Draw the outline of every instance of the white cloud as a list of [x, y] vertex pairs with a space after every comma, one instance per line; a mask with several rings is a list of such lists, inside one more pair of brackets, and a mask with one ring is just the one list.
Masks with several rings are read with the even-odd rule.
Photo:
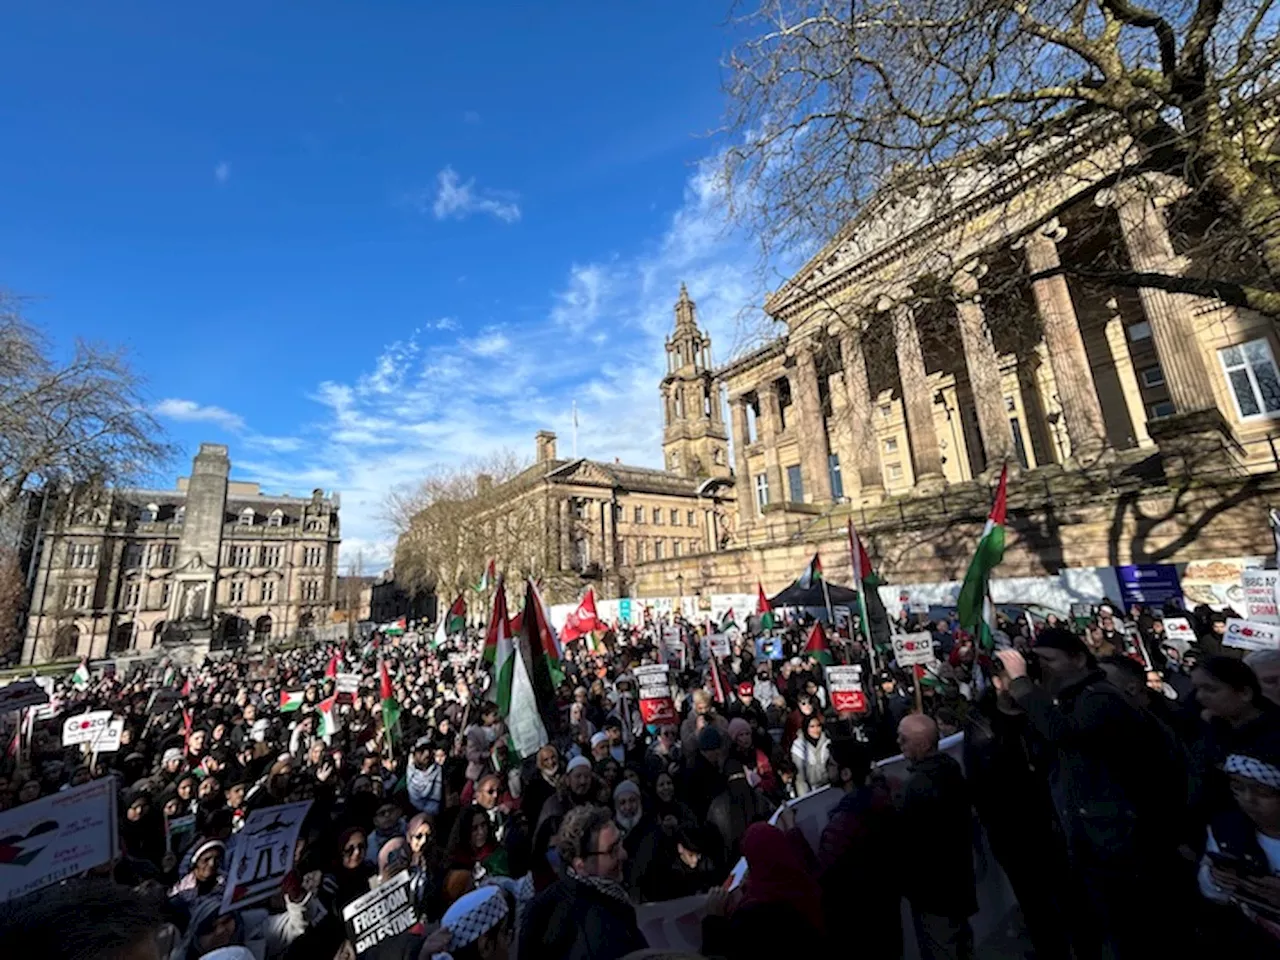
[[294, 453], [304, 448], [304, 441], [298, 437], [284, 436], [249, 435], [244, 440], [252, 447], [276, 453]]
[[555, 296], [556, 303], [551, 312], [551, 319], [557, 324], [568, 328], [575, 333], [581, 333], [596, 322], [599, 317], [602, 299], [608, 291], [608, 277], [606, 268], [596, 264], [584, 266], [574, 264], [571, 268], [568, 287]]
[[231, 173], [231, 169], [230, 164], [226, 161], [221, 161], [214, 167], [214, 179], [220, 184], [225, 183], [229, 180]]
[[[520, 219], [521, 211], [514, 194], [495, 191], [476, 191], [474, 179], [463, 182], [459, 174], [451, 167], [447, 166], [437, 174], [437, 188], [429, 208], [437, 220], [454, 219], [462, 220], [476, 213], [488, 214], [505, 223], [514, 223]], [[426, 196], [420, 195], [416, 201], [420, 210], [426, 207]]]
[[452, 331], [458, 329], [458, 323], [456, 319], [449, 317], [443, 317], [430, 324], [431, 329], [443, 331]]
[[244, 428], [244, 421], [242, 417], [220, 407], [211, 405], [205, 406], [191, 400], [175, 398], [167, 398], [157, 403], [153, 409], [154, 414], [160, 417], [181, 422], [203, 422], [210, 423], [230, 432], [238, 432]]
[[462, 345], [470, 352], [482, 357], [493, 357], [501, 355], [509, 349], [511, 342], [504, 334], [496, 330], [488, 330], [478, 337], [470, 340], [461, 341]]

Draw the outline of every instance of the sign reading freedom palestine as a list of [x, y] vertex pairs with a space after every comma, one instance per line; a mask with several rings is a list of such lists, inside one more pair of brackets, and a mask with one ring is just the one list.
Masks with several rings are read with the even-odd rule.
[[343, 910], [343, 919], [347, 929], [349, 939], [355, 946], [356, 953], [361, 954], [382, 942], [406, 931], [416, 922], [409, 889], [410, 875], [405, 871], [391, 880], [348, 904]]

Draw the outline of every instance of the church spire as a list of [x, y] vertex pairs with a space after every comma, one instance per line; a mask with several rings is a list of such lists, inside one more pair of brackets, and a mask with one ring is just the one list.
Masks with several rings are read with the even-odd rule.
[[696, 305], [690, 298], [685, 283], [681, 282], [679, 297], [675, 307], [675, 331], [677, 336], [690, 330], [697, 333]]

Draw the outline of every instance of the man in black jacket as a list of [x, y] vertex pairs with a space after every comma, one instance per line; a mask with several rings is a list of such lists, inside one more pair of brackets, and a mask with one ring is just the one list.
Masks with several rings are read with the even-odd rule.
[[1065, 835], [1073, 885], [1084, 906], [1072, 919], [1072, 939], [1078, 955], [1126, 957], [1178, 955], [1178, 942], [1163, 942], [1177, 927], [1149, 923], [1149, 918], [1177, 910], [1181, 894], [1177, 854], [1179, 812], [1185, 804], [1186, 773], [1157, 720], [1108, 682], [1081, 639], [1063, 629], [1046, 629], [1040, 635], [1033, 650], [1041, 668], [1041, 683], [1030, 680], [1025, 659], [1018, 651], [998, 651], [1003, 673], [995, 678], [996, 687], [1004, 687], [1027, 714], [1032, 727], [1048, 747], [1047, 777], [1052, 800]]
[[621, 881], [627, 856], [622, 837], [608, 809], [586, 804], [567, 813], [556, 838], [564, 876], [537, 896], [527, 908], [520, 933], [518, 956], [556, 958], [560, 960], [613, 960], [648, 946], [638, 927], [635, 910]]
[[904, 891], [911, 906], [920, 954], [924, 960], [967, 960], [973, 956], [973, 936], [968, 918], [977, 912], [976, 887], [973, 861], [971, 804], [968, 787], [958, 762], [938, 750], [939, 735], [936, 723], [928, 715], [914, 714], [903, 719], [899, 726], [899, 745], [911, 771], [900, 800], [900, 827], [905, 865]]

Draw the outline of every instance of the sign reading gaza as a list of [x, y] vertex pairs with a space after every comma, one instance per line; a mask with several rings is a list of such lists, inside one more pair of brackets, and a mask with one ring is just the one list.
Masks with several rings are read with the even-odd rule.
[[403, 871], [393, 879], [348, 904], [343, 910], [343, 919], [347, 929], [349, 940], [355, 945], [356, 954], [362, 954], [384, 941], [405, 932], [417, 922], [409, 889], [410, 875]]

